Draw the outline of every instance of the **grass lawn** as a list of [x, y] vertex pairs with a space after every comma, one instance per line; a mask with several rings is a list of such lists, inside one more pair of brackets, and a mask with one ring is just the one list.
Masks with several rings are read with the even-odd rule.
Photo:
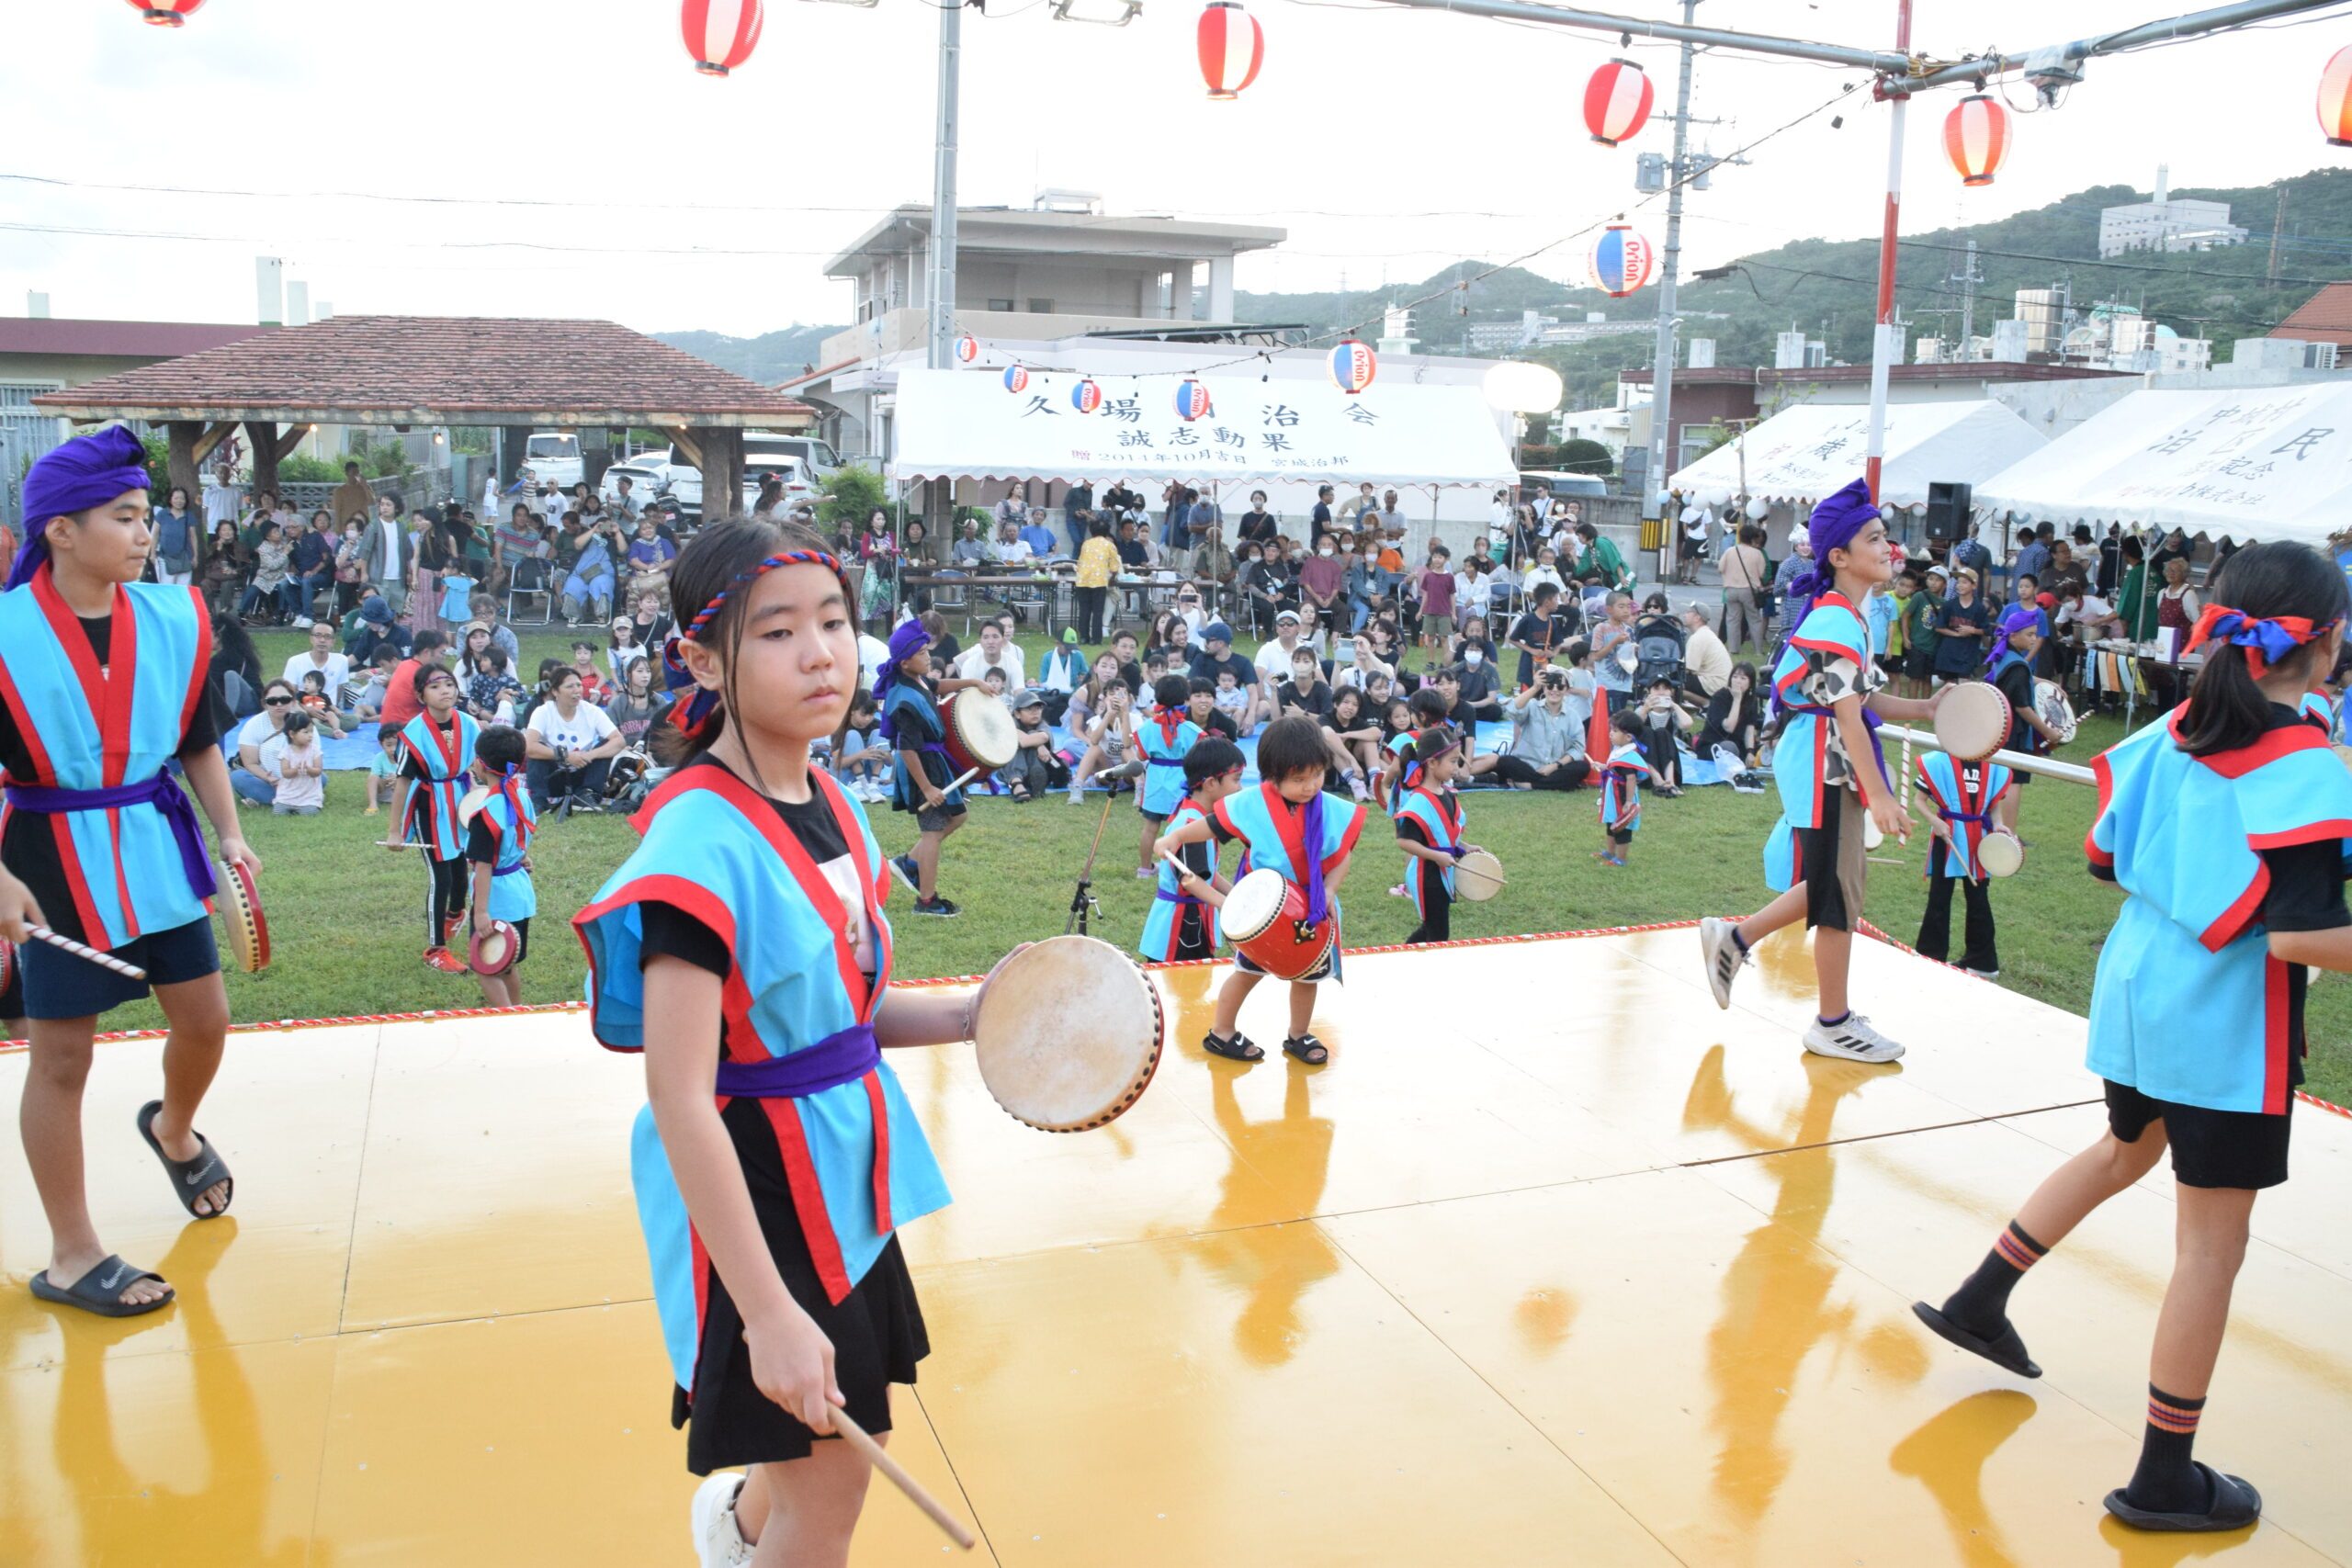
[[[326, 813], [311, 820], [245, 812], [248, 837], [261, 857], [276, 959], [262, 976], [230, 976], [232, 1010], [240, 1021], [365, 1013], [477, 1004], [471, 979], [440, 975], [423, 966], [424, 874], [414, 852], [374, 849], [384, 820], [361, 815], [358, 775], [332, 775]], [[1470, 838], [1498, 853], [1512, 881], [1495, 901], [1456, 907], [1453, 931], [1461, 937], [1631, 924], [1747, 910], [1765, 899], [1759, 849], [1776, 814], [1775, 798], [1706, 787], [1676, 801], [1650, 800], [1628, 871], [1605, 869], [1590, 858], [1600, 841], [1594, 795], [1476, 791], [1465, 796]], [[982, 972], [1013, 942], [1059, 933], [1102, 804], [982, 800], [944, 852], [941, 887], [967, 911], [956, 920], [898, 919], [898, 973], [908, 977]], [[2095, 805], [2090, 789], [2044, 779], [2025, 789], [2021, 827], [2030, 847], [2023, 872], [1995, 888], [2005, 986], [2081, 1014], [2086, 1010], [2096, 957], [2120, 896], [2086, 874], [2080, 846]], [[523, 987], [528, 1002], [578, 998], [584, 962], [564, 923], [628, 853], [634, 837], [621, 819], [591, 818], [548, 827], [534, 846], [540, 910]], [[1351, 945], [1400, 942], [1415, 924], [1408, 901], [1385, 895], [1404, 863], [1379, 831], [1368, 831], [1345, 892]], [[1151, 888], [1135, 876], [1138, 818], [1127, 799], [1113, 807], [1098, 868], [1099, 935], [1125, 946], [1138, 934]], [[2339, 1103], [2352, 1100], [2352, 983], [2329, 975], [2310, 992], [2311, 1089]], [[1903, 941], [1915, 935], [1925, 901], [1917, 849], [1907, 866], [1872, 866], [1869, 918]], [[912, 819], [879, 807], [871, 816], [886, 852], [911, 846]], [[2067, 755], [2084, 761], [2120, 736], [2118, 722], [2091, 720]], [[266, 632], [257, 638], [269, 671], [298, 648], [294, 634]], [[1909, 1040], [1913, 1048], [1968, 1047], [1974, 1025], [1962, 1018], [1943, 1041]], [[116, 1027], [149, 1027], [161, 1020], [150, 1002], [111, 1015]], [[560, 631], [524, 638], [526, 669], [564, 640]]]

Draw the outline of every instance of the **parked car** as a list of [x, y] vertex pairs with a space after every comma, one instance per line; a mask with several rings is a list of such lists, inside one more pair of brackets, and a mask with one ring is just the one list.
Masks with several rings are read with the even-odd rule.
[[566, 491], [583, 479], [583, 465], [578, 436], [567, 432], [533, 432], [526, 437], [520, 474], [530, 482], [551, 482]]
[[1539, 492], [1547, 485], [1554, 499], [1580, 501], [1605, 498], [1609, 492], [1607, 481], [1598, 476], [1563, 471], [1524, 471], [1520, 474], [1520, 495], [1522, 500]]
[[[762, 479], [772, 473], [784, 480], [784, 498], [779, 513], [805, 501], [813, 504], [822, 496], [821, 487], [800, 457], [772, 452], [746, 452], [744, 482], [738, 509], [747, 514], [757, 502]], [[676, 503], [685, 515], [698, 520], [703, 513], [703, 480], [700, 469], [679, 462], [666, 465], [661, 496]]]

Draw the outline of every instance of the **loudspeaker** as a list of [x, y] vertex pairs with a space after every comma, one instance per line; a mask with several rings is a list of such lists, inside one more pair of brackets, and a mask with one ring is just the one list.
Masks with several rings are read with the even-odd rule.
[[1946, 544], [1964, 536], [1972, 510], [1973, 486], [1963, 482], [1930, 482], [1924, 523], [1926, 537], [1932, 543]]

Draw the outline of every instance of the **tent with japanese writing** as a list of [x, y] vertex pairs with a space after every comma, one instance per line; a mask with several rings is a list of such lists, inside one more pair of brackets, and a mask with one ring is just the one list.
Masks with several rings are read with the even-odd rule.
[[1506, 487], [1517, 482], [1512, 459], [1496, 416], [1477, 387], [1376, 383], [1352, 397], [1326, 381], [1204, 376], [1209, 412], [1189, 422], [1177, 412], [1178, 378], [1157, 376], [1097, 378], [1101, 400], [1093, 412], [1080, 412], [1070, 395], [1083, 378], [1071, 373], [1032, 369], [1021, 391], [1009, 391], [1000, 371], [907, 370], [899, 372], [889, 476], [901, 480], [933, 479], [1090, 480], [1177, 479], [1188, 481], [1375, 480], [1386, 485]]
[[[1862, 403], [1814, 403], [1785, 409], [1672, 475], [1670, 488], [1686, 495], [1716, 491], [1807, 505], [1835, 492], [1864, 473], [1869, 411]], [[1980, 483], [2044, 446], [2044, 436], [2003, 404], [1981, 399], [1889, 404], [1886, 418], [1880, 499], [1901, 507], [1926, 503], [1930, 482]]]
[[2248, 540], [2324, 542], [2352, 522], [2352, 385], [2340, 382], [2222, 390], [2140, 390], [2129, 394], [2046, 446], [1977, 486], [1974, 503], [1998, 521], [2105, 524], [2110, 522]]

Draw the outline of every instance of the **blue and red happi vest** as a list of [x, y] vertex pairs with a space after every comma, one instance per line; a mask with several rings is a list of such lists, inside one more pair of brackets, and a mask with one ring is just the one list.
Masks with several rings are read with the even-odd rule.
[[1923, 795], [1951, 829], [1950, 841], [1930, 852], [1923, 874], [1981, 881], [1985, 877], [1976, 852], [1992, 824], [1993, 808], [2012, 786], [2011, 769], [1996, 761], [1963, 765], [1941, 751], [1927, 751], [1918, 757], [1915, 769]]
[[[212, 644], [209, 614], [194, 589], [156, 584], [123, 584], [114, 590], [107, 664], [101, 668], [78, 618], [58, 592], [46, 564], [24, 585], [0, 594], [0, 692], [28, 750], [30, 776], [9, 781], [10, 810], [40, 814], [53, 833], [81, 933], [91, 945], [114, 950], [141, 935], [187, 924], [208, 915], [212, 873], [194, 809], [164, 765], [176, 754], [204, 693]], [[106, 791], [114, 801], [77, 807], [75, 797]]]
[[435, 725], [428, 711], [417, 714], [400, 730], [404, 754], [419, 758], [432, 782], [412, 781], [404, 819], [400, 825], [401, 839], [424, 842], [433, 860], [463, 859], [466, 835], [458, 819], [458, 803], [468, 784], [480, 729], [478, 722], [461, 710], [453, 710], [451, 729], [445, 731]]
[[[1218, 800], [1208, 815], [1227, 834], [1244, 840], [1248, 852], [1244, 868], [1273, 869], [1290, 882], [1305, 886], [1306, 868], [1317, 863], [1326, 875], [1352, 852], [1363, 824], [1364, 809], [1360, 803], [1343, 802], [1327, 794], [1320, 795], [1322, 828], [1319, 846], [1309, 848], [1305, 830], [1306, 807], [1285, 801], [1272, 783], [1263, 783]], [[1336, 898], [1329, 901], [1329, 912], [1336, 925], [1340, 919], [1340, 905]]]
[[[1796, 628], [1773, 668], [1772, 699], [1784, 716], [1773, 754], [1773, 770], [1786, 819], [1792, 828], [1821, 828], [1826, 795], [1825, 778], [1835, 720], [1833, 709], [1812, 702], [1802, 689], [1815, 658], [1844, 659], [1864, 671], [1871, 668], [1868, 631], [1860, 615], [1844, 595], [1833, 592], [1821, 596]], [[1864, 759], [1854, 758], [1856, 767], [1864, 765]]]
[[512, 922], [534, 917], [537, 908], [536, 892], [525, 857], [537, 828], [537, 808], [518, 775], [511, 770], [482, 806], [481, 818], [497, 845], [487, 908], [490, 918]]
[[2271, 956], [2258, 915], [2270, 881], [2261, 851], [2352, 836], [2352, 777], [2318, 730], [2305, 722], [2270, 730], [2251, 747], [2202, 758], [2189, 757], [2177, 744], [2181, 711], [2148, 727], [2094, 761], [2100, 808], [2085, 844], [2094, 873], [2116, 881], [2128, 896], [2099, 953], [2089, 1020], [2088, 1068], [2158, 1100], [2217, 1110], [2279, 1114], [2288, 1110], [2292, 1036], [2287, 965]]
[[1140, 787], [1139, 809], [1160, 816], [1170, 812], [1183, 797], [1185, 785], [1182, 764], [1187, 754], [1202, 735], [1201, 728], [1186, 718], [1173, 717], [1164, 710], [1136, 723], [1134, 731], [1147, 762], [1147, 773]]
[[1627, 743], [1613, 750], [1600, 771], [1600, 821], [1605, 830], [1638, 830], [1641, 814], [1640, 780], [1654, 775], [1654, 771], [1634, 745]]
[[[1411, 819], [1419, 826], [1430, 847], [1446, 854], [1460, 851], [1465, 815], [1453, 796], [1418, 786], [1399, 792], [1396, 820]], [[1456, 884], [1455, 863], [1450, 860], [1441, 866], [1413, 857], [1408, 859], [1406, 881], [1418, 916], [1425, 919], [1423, 874], [1436, 868], [1447, 897], [1454, 897]]]
[[[840, 895], [768, 802], [720, 766], [689, 766], [670, 776], [631, 819], [643, 837], [638, 849], [572, 921], [587, 952], [592, 1030], [599, 1043], [616, 1051], [642, 1051], [647, 1032], [640, 957], [642, 903], [668, 903], [705, 923], [729, 946], [734, 964], [723, 984], [718, 1103], [754, 1098], [775, 1132], [797, 1215], [828, 1300], [842, 1302], [877, 1259], [898, 1224], [943, 1207], [951, 1200], [929, 1145], [872, 1032], [891, 970], [891, 931], [883, 915], [883, 858], [858, 805], [829, 776], [811, 769], [811, 785], [826, 801], [854, 860], [876, 963], [871, 976], [858, 965]], [[632, 1138], [632, 1174], [663, 1334], [679, 1386], [692, 1390], [709, 1261], [680, 1195], [649, 1105], [638, 1117]]]
[[[1164, 962], [1175, 959], [1185, 911], [1200, 909], [1204, 937], [1213, 952], [1220, 942], [1217, 909], [1182, 892], [1175, 870], [1163, 860], [1158, 868], [1158, 880], [1152, 903], [1148, 906], [1137, 950], [1147, 959]], [[1177, 853], [1205, 881], [1215, 877], [1216, 852], [1214, 842], [1203, 845], [1187, 845]], [[1209, 814], [1187, 795], [1170, 815], [1164, 827], [1170, 834], [1192, 822], [1206, 820]]]

